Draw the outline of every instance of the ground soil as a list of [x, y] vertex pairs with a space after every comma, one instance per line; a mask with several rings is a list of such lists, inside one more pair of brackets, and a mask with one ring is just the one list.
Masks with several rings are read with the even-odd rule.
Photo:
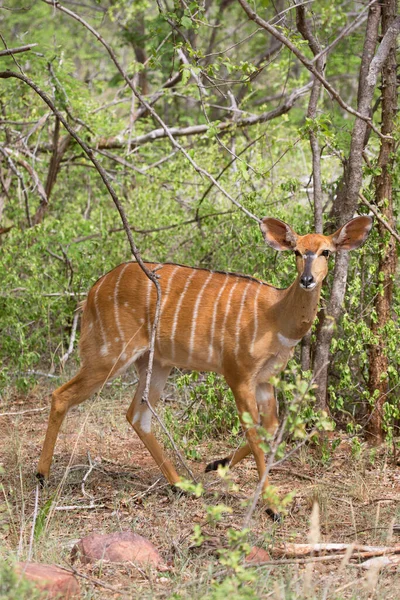
[[[248, 504], [257, 485], [257, 473], [251, 456], [230, 471], [228, 480], [224, 480], [216, 472], [204, 474], [206, 462], [230, 453], [225, 440], [209, 440], [197, 448], [203, 462], [188, 461], [191, 471], [207, 490], [201, 498], [173, 495], [150, 456], [124, 418], [132, 393], [130, 388], [108, 389], [101, 397], [90, 400], [70, 412], [64, 424], [56, 446], [50, 481], [40, 493], [32, 555], [34, 560], [71, 567], [70, 551], [79, 538], [92, 532], [105, 533], [130, 529], [148, 538], [159, 549], [168, 568], [162, 572], [141, 570], [132, 565], [72, 565], [79, 572], [83, 598], [133, 597], [138, 598], [220, 598], [218, 584], [234, 572], [220, 556], [219, 549], [228, 547], [233, 533], [241, 531]], [[310, 515], [314, 501], [319, 503], [321, 541], [389, 545], [400, 545], [400, 538], [393, 526], [400, 522], [400, 468], [394, 464], [390, 449], [383, 447], [376, 451], [356, 446], [342, 434], [335, 433], [323, 452], [316, 446], [306, 446], [270, 473], [281, 497], [295, 492], [283, 522], [275, 526], [260, 505], [253, 513], [247, 542], [268, 549], [283, 541], [307, 542], [310, 530]], [[5, 556], [26, 560], [29, 551], [36, 490], [35, 470], [46, 430], [49, 401], [48, 391], [38, 385], [27, 397], [12, 393], [2, 400], [0, 411], [0, 463], [3, 469], [0, 502], [0, 548]], [[353, 565], [339, 562], [330, 563], [268, 565], [256, 567], [256, 581], [237, 584], [239, 591], [230, 593], [229, 597], [296, 599], [305, 598], [367, 598], [396, 600], [400, 598], [400, 571], [388, 569], [371, 575]], [[229, 508], [216, 524], [207, 518], [207, 508], [223, 504]], [[193, 537], [196, 526], [200, 526], [203, 539]], [[246, 586], [254, 595], [241, 595]], [[333, 452], [332, 440], [341, 440]]]

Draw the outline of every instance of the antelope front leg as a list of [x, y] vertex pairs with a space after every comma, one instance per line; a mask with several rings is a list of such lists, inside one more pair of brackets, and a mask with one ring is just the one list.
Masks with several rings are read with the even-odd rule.
[[[274, 388], [271, 384], [265, 383], [257, 384], [256, 393], [256, 397], [258, 410], [262, 427], [271, 435], [275, 435], [277, 429], [279, 425], [277, 405]], [[217, 470], [219, 465], [232, 467], [248, 456], [252, 452], [249, 443], [239, 448], [232, 454], [224, 458], [210, 462], [205, 468], [205, 472]]]
[[[264, 452], [260, 446], [262, 440], [257, 431], [257, 427], [260, 421], [259, 411], [257, 405], [257, 394], [252, 384], [244, 384], [242, 383], [236, 386], [231, 386], [234, 394], [240, 418], [242, 425], [246, 432], [247, 444], [254, 456], [256, 463], [260, 482], [262, 482], [262, 496], [265, 493], [269, 485], [269, 480], [266, 474], [266, 465]], [[273, 507], [267, 507], [267, 514], [275, 521], [281, 520], [279, 514], [274, 511]], [[246, 413], [250, 416], [254, 425], [249, 427], [244, 416]], [[246, 446], [242, 450], [247, 450]]]
[[261, 383], [257, 385], [256, 392], [257, 405], [260, 416], [260, 421], [263, 428], [272, 436], [274, 436], [279, 426], [278, 413], [278, 409], [274, 387], [268, 383]]

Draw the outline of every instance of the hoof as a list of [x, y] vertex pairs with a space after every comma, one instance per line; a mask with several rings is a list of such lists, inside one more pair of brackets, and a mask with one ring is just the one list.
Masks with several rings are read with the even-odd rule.
[[36, 478], [38, 481], [41, 488], [45, 488], [44, 487], [46, 483], [46, 479], [45, 476], [41, 473], [37, 472], [39, 473], [36, 473]]
[[175, 485], [170, 485], [170, 489], [174, 495], [178, 498], [183, 497], [189, 497], [191, 494]]
[[205, 471], [206, 472], [214, 471], [217, 470], [219, 465], [220, 465], [224, 466], [229, 465], [230, 461], [229, 457], [226, 458], [217, 460], [211, 462], [206, 466]]
[[281, 513], [278, 513], [269, 508], [266, 508], [265, 513], [271, 518], [274, 523], [282, 523], [282, 518], [280, 514]]

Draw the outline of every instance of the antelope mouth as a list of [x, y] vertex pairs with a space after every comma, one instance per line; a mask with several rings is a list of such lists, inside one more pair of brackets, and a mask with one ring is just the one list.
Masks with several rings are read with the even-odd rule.
[[315, 288], [317, 284], [316, 282], [313, 282], [307, 285], [305, 285], [301, 283], [300, 282], [300, 286], [303, 290], [307, 291], [311, 291]]

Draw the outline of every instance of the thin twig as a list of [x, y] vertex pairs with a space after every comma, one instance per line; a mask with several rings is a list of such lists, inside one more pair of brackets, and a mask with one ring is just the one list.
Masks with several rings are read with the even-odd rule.
[[327, 54], [345, 37], [356, 30], [360, 26], [364, 23], [368, 16], [365, 14], [373, 4], [374, 4], [379, 0], [372, 0], [368, 5], [364, 7], [352, 22], [346, 25], [333, 41], [327, 46], [323, 49], [321, 49], [319, 53], [315, 55], [311, 62], [315, 63], [322, 57]]
[[23, 196], [24, 196], [25, 208], [28, 226], [31, 227], [32, 225], [29, 208], [29, 200], [24, 180], [22, 174], [18, 170], [5, 148], [0, 146], [0, 152], [6, 159], [12, 172], [15, 174], [20, 182]]
[[[204, 220], [233, 213], [233, 210], [207, 214], [202, 216], [195, 216], [194, 218], [174, 224], [148, 229], [139, 229], [132, 226], [130, 227], [133, 232], [138, 234], [145, 235], [178, 228], [192, 224], [197, 223], [197, 224]], [[88, 236], [84, 236], [73, 239], [69, 244], [81, 243], [93, 239], [101, 238], [103, 234], [100, 233], [96, 234], [92, 234]], [[123, 228], [108, 229], [107, 234], [117, 233], [125, 230]]]
[[120, 595], [126, 594], [129, 590], [122, 590], [111, 585], [103, 582], [102, 581], [84, 574], [80, 572], [71, 565], [68, 565], [68, 568], [58, 564], [54, 565], [62, 569], [67, 572], [75, 575], [79, 577], [88, 581], [93, 584], [111, 591]]
[[157, 294], [157, 300], [154, 323], [152, 333], [149, 354], [148, 372], [149, 374], [143, 397], [145, 402], [148, 402], [148, 398], [154, 353], [156, 327], [158, 322], [161, 302], [161, 290], [157, 275], [148, 269], [143, 261], [139, 250], [135, 244], [125, 212], [121, 203], [116, 193], [113, 188], [106, 172], [95, 156], [93, 151], [70, 125], [45, 92], [40, 89], [35, 83], [23, 74], [11, 71], [0, 72], [0, 78], [6, 79], [12, 77], [19, 79], [32, 88], [42, 99], [49, 107], [58, 118], [68, 132], [76, 141], [80, 145], [91, 161], [101, 177], [120, 215], [130, 246], [132, 253], [135, 257], [140, 267], [147, 277], [152, 281], [156, 288]]
[[265, 483], [267, 479], [277, 451], [279, 446], [282, 441], [288, 417], [286, 416], [283, 420], [280, 426], [276, 436], [271, 446], [271, 450], [264, 474], [263, 475], [258, 484], [251, 503], [245, 515], [243, 522], [243, 529], [248, 528], [250, 521], [255, 509], [260, 496], [262, 493]]
[[400, 236], [380, 214], [377, 210], [375, 206], [369, 202], [361, 192], [360, 191], [359, 196], [363, 204], [364, 204], [368, 207], [378, 220], [390, 233], [396, 240], [399, 244], [400, 242]]
[[81, 485], [81, 489], [82, 495], [88, 498], [89, 498], [92, 503], [94, 502], [94, 499], [92, 495], [87, 493], [85, 489], [85, 485], [86, 481], [90, 474], [96, 466], [92, 461], [91, 456], [89, 450], [87, 453], [89, 464], [89, 468], [82, 479]]
[[74, 314], [69, 344], [67, 352], [62, 356], [61, 361], [62, 366], [64, 367], [66, 362], [73, 351], [77, 328], [80, 313], [77, 309]]
[[36, 484], [35, 495], [35, 501], [33, 517], [32, 524], [30, 539], [29, 547], [28, 551], [27, 562], [30, 562], [32, 557], [34, 537], [35, 531], [36, 519], [37, 521], [38, 508], [40, 492], [40, 484], [38, 483]]
[[[320, 80], [322, 84], [343, 109], [365, 122], [372, 128], [379, 137], [385, 137], [373, 123], [369, 115], [361, 113], [354, 109], [343, 100], [337, 91], [325, 78], [318, 70], [311, 60], [306, 58], [294, 43], [285, 36], [282, 32], [259, 16], [248, 3], [246, 0], [238, 0], [248, 17], [262, 27], [287, 47], [316, 78]], [[397, 36], [400, 29], [400, 17], [397, 17], [386, 33], [371, 63], [366, 85], [373, 90], [375, 88], [378, 75], [387, 55], [393, 41]]]
[[[226, 197], [249, 217], [258, 222], [261, 220], [243, 206], [234, 198], [216, 181], [214, 177], [203, 168], [199, 166], [181, 144], [178, 143], [174, 137], [173, 129], [169, 128], [163, 120], [154, 109], [137, 90], [132, 80], [128, 75], [120, 64], [114, 51], [101, 35], [88, 23], [77, 14], [63, 6], [56, 0], [42, 0], [43, 2], [52, 6], [67, 14], [79, 22], [93, 34], [96, 38], [106, 49], [117, 69], [137, 98], [140, 102], [160, 125], [163, 132], [163, 137], [167, 137], [173, 146], [181, 152], [192, 166], [196, 172], [212, 181], [222, 194]], [[156, 312], [154, 322], [157, 325], [160, 307], [156, 307]], [[150, 379], [148, 378], [145, 389], [145, 396], [150, 384]], [[152, 337], [155, 341], [155, 328], [153, 325]], [[152, 360], [153, 353], [150, 348], [150, 359]]]
[[78, 510], [90, 510], [103, 508], [107, 508], [107, 505], [103, 504], [95, 504], [93, 503], [89, 505], [75, 505], [57, 506], [53, 509], [56, 511], [66, 512]]

